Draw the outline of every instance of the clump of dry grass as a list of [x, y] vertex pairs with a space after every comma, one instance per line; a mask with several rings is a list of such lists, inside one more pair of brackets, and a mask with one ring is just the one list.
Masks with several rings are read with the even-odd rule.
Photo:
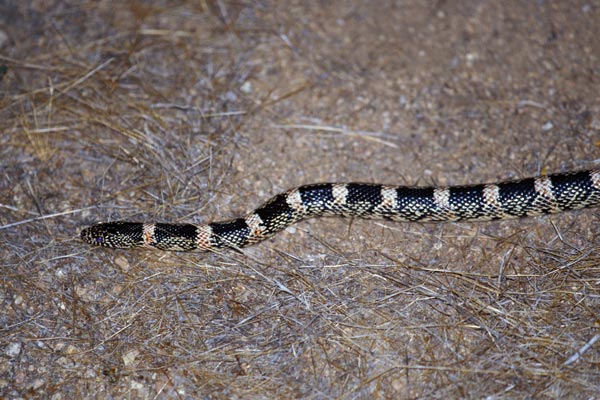
[[374, 180], [393, 183], [463, 183], [532, 174], [537, 170], [589, 166], [595, 157], [600, 105], [594, 72], [600, 9], [585, 4], [539, 5], [410, 4], [390, 6], [342, 2], [316, 7], [299, 2], [246, 4], [218, 0], [195, 3], [28, 2], [0, 5], [0, 240], [1, 278], [0, 396], [10, 398], [130, 397], [135, 398], [593, 398], [598, 394], [600, 241], [597, 210], [537, 219], [487, 224], [416, 225], [336, 220], [308, 221], [244, 253], [190, 254], [90, 249], [77, 239], [79, 229], [98, 220], [126, 219], [205, 222], [248, 211], [278, 190], [318, 180]]

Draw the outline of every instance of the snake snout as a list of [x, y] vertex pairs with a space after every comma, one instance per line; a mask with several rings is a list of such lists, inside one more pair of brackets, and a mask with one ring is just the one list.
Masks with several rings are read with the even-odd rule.
[[143, 224], [119, 221], [97, 224], [90, 227], [86, 228], [81, 231], [81, 239], [85, 242], [92, 245], [97, 246], [117, 248], [129, 248], [143, 245]]
[[89, 244], [96, 246], [102, 246], [104, 242], [104, 238], [102, 234], [97, 230], [95, 226], [86, 228], [81, 231], [80, 236], [83, 241]]

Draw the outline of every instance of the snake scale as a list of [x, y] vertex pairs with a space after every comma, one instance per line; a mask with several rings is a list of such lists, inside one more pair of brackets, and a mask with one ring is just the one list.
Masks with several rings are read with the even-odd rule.
[[186, 251], [196, 250], [209, 251], [221, 248], [239, 248], [262, 241], [294, 223], [307, 218], [326, 216], [350, 217], [399, 221], [484, 221], [534, 216], [600, 205], [600, 168], [496, 183], [448, 187], [412, 187], [362, 183], [321, 183], [304, 185], [276, 195], [244, 217], [202, 225], [161, 223], [149, 223], [118, 221], [98, 224], [85, 229], [81, 233], [82, 240], [96, 246], [124, 248], [147, 247], [163, 250]]

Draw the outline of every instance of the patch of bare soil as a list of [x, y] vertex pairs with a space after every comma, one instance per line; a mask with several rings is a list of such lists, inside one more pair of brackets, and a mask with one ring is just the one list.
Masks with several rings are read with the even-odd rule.
[[309, 1], [7, 1], [0, 3], [0, 397], [7, 398], [420, 398], [596, 398], [600, 382], [600, 216], [597, 209], [516, 221], [417, 224], [335, 219], [307, 220], [243, 252], [188, 253], [90, 248], [79, 239], [78, 231], [92, 223], [118, 219], [204, 223], [245, 214], [274, 194], [297, 185], [320, 181], [359, 181], [414, 185], [479, 183], [597, 166], [600, 152], [600, 6], [594, 1], [533, 2]]

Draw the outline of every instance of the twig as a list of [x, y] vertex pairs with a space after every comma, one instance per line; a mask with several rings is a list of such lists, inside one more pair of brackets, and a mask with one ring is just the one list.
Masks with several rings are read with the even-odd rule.
[[1, 230], [28, 223], [52, 218], [59, 216], [67, 215], [76, 213], [91, 209], [96, 208], [96, 206], [92, 206], [73, 210], [65, 211], [60, 212], [36, 217], [12, 223], [6, 225], [0, 226], [0, 230]]
[[571, 364], [579, 359], [583, 354], [584, 353], [592, 347], [594, 343], [600, 339], [600, 334], [597, 334], [594, 336], [574, 354], [567, 360], [563, 363], [563, 367]]

